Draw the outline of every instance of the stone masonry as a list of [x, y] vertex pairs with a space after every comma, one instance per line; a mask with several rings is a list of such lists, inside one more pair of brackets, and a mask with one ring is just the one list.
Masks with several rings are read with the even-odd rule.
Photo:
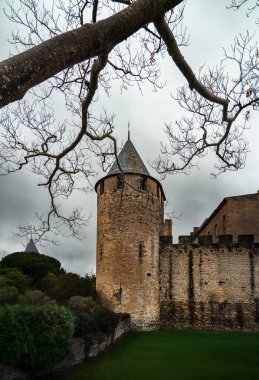
[[101, 183], [97, 188], [98, 197], [97, 262], [96, 284], [99, 295], [102, 301], [113, 310], [121, 313], [126, 312], [130, 314], [133, 323], [140, 327], [157, 325], [159, 320], [159, 239], [163, 221], [163, 202], [160, 191], [157, 198], [157, 186], [153, 179], [147, 178], [147, 184], [149, 191], [136, 190], [140, 179], [138, 175], [125, 175], [123, 189], [117, 189], [117, 177], [113, 176], [105, 179], [103, 193], [100, 193]]
[[235, 243], [243, 241], [242, 235], [246, 235], [245, 241], [250, 234], [250, 241], [254, 240], [254, 242], [259, 243], [259, 191], [256, 193], [224, 198], [220, 204], [199, 228], [194, 228], [193, 238], [193, 242], [197, 243], [200, 235], [210, 235], [213, 243], [218, 242], [218, 235], [232, 235], [233, 241]]
[[[96, 187], [98, 207], [97, 224], [97, 262], [96, 283], [97, 291], [102, 302], [113, 311], [130, 314], [132, 327], [144, 329], [163, 327], [240, 330], [259, 331], [259, 242], [254, 243], [254, 237], [258, 237], [258, 229], [250, 216], [248, 224], [248, 212], [242, 212], [237, 203], [237, 197], [226, 198], [205, 225], [195, 230], [197, 236], [194, 244], [193, 236], [180, 237], [179, 244], [172, 244], [172, 220], [164, 220], [164, 206], [165, 196], [160, 182], [150, 175], [138, 154], [132, 142], [128, 139], [108, 175], [97, 182]], [[253, 193], [251, 197], [240, 198], [257, 213], [258, 195]], [[216, 237], [212, 235], [213, 227]]]
[[163, 229], [168, 230], [169, 226], [163, 224], [164, 206], [165, 198], [161, 184], [149, 174], [129, 138], [119, 156], [120, 163], [123, 173], [115, 163], [107, 176], [99, 181], [96, 185], [98, 203], [97, 228], [97, 258], [96, 281], [97, 291], [102, 302], [116, 312], [129, 313], [133, 325], [139, 328], [153, 328], [159, 325], [160, 308], [159, 303], [159, 252], [160, 236], [163, 232]]
[[206, 329], [246, 330], [259, 331], [259, 244], [233, 244], [228, 246], [215, 244], [211, 244], [203, 246], [195, 245], [179, 245], [162, 246], [160, 252], [160, 324], [164, 327], [186, 327]]

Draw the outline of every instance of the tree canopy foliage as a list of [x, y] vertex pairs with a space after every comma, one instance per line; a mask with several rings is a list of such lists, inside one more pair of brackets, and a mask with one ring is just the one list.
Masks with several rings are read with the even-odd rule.
[[[32, 252], [15, 252], [4, 257], [0, 262], [0, 288], [3, 288], [2, 292], [3, 294], [1, 304], [5, 303], [4, 299], [13, 299], [16, 301], [18, 290], [23, 296], [20, 300], [21, 303], [25, 303], [30, 300], [29, 304], [34, 304], [33, 299], [38, 304], [51, 302], [53, 299], [61, 303], [66, 303], [70, 297], [77, 296], [85, 296], [97, 299], [94, 274], [86, 274], [84, 278], [74, 273], [66, 273], [58, 260], [50, 256]], [[8, 287], [8, 290], [3, 289]]]
[[87, 277], [83, 278], [78, 275], [73, 273], [57, 274], [52, 273], [48, 273], [42, 280], [40, 285], [42, 290], [51, 298], [53, 298], [60, 302], [64, 302], [73, 296], [87, 296], [96, 297], [95, 282], [95, 277], [91, 278]]
[[[20, 236], [33, 233], [36, 239], [49, 239], [49, 232], [60, 233], [61, 223], [73, 236], [80, 237], [80, 228], [85, 225], [87, 218], [79, 207], [68, 214], [61, 208], [59, 200], [68, 198], [74, 190], [80, 187], [85, 191], [89, 190], [94, 172], [91, 159], [97, 158], [104, 170], [108, 169], [113, 158], [117, 158], [117, 143], [113, 134], [114, 116], [105, 111], [100, 115], [93, 114], [92, 104], [104, 90], [108, 95], [114, 79], [120, 80], [122, 90], [134, 84], [141, 88], [142, 82], [149, 82], [155, 91], [162, 87], [159, 79], [161, 59], [167, 54], [186, 79], [186, 84], [178, 90], [175, 100], [186, 112], [186, 117], [166, 126], [168, 143], [163, 145], [161, 153], [154, 163], [154, 167], [163, 176], [181, 171], [187, 173], [192, 169], [194, 159], [204, 156], [210, 151], [214, 152], [217, 159], [215, 167], [217, 173], [244, 167], [248, 145], [244, 134], [253, 111], [259, 110], [258, 50], [253, 33], [236, 36], [230, 50], [225, 50], [223, 60], [214, 68], [195, 72], [182, 54], [182, 50], [188, 42], [184, 21], [186, 0], [72, 0], [52, 2], [50, 6], [33, 0], [20, 0], [18, 8], [12, 3], [4, 10], [10, 21], [21, 26], [26, 33], [13, 33], [13, 43], [20, 53], [7, 59], [0, 63], [0, 106], [4, 107], [1, 116], [0, 166], [2, 175], [27, 167], [42, 178], [39, 185], [48, 188], [51, 201], [50, 211], [46, 217], [39, 216], [39, 226], [20, 226]], [[253, 14], [258, 6], [258, 0], [228, 0], [219, 5], [238, 10], [245, 6], [249, 15]], [[52, 101], [58, 97], [64, 100], [69, 117], [57, 122]]]
[[61, 263], [56, 259], [52, 257], [45, 255], [37, 253], [31, 252], [15, 252], [4, 257], [0, 262], [0, 268], [15, 268], [21, 271], [24, 275], [28, 275], [35, 281], [39, 281], [50, 272], [55, 273], [60, 273], [60, 272], [64, 273], [64, 270], [61, 270]]
[[7, 285], [16, 287], [20, 292], [24, 292], [26, 289], [30, 287], [32, 282], [32, 278], [30, 276], [26, 275], [20, 270], [17, 270], [19, 269], [13, 267], [9, 268], [1, 267], [1, 263], [0, 266], [0, 287], [1, 285], [1, 281]]

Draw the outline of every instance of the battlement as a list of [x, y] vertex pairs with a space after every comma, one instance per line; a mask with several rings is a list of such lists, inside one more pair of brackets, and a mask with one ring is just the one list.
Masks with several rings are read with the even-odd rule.
[[227, 235], [218, 235], [218, 240], [215, 244], [213, 241], [212, 235], [202, 235], [198, 236], [198, 242], [194, 243], [191, 236], [187, 235], [185, 235], [179, 236], [179, 244], [177, 245], [191, 245], [195, 247], [200, 246], [211, 246], [215, 247], [226, 246], [236, 246], [234, 247], [243, 246], [250, 246], [252, 245], [256, 247], [259, 247], [259, 243], [255, 242], [254, 235], [252, 234], [242, 235], [238, 235], [237, 242], [234, 242], [233, 235], [229, 234], [225, 234]]
[[163, 224], [162, 226], [162, 230], [160, 236], [160, 244], [166, 245], [171, 244], [172, 244], [173, 240], [172, 235], [172, 220], [170, 219], [165, 219]]

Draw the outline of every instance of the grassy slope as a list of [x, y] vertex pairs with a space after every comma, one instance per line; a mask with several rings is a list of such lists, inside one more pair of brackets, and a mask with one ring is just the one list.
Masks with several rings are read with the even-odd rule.
[[130, 333], [121, 340], [119, 344], [113, 347], [94, 360], [60, 375], [54, 375], [53, 379], [72, 380], [169, 380], [242, 380], [254, 380], [259, 379], [259, 334], [251, 333], [180, 331], [157, 331], [144, 333]]

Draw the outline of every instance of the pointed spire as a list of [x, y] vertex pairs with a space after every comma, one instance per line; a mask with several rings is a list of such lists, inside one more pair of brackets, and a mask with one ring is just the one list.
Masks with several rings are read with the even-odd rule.
[[128, 123], [128, 139], [130, 142], [130, 123]]
[[32, 236], [25, 250], [25, 252], [34, 252], [39, 253], [39, 252], [32, 238]]
[[[142, 160], [139, 155], [130, 139], [129, 137], [119, 154], [118, 157], [119, 162], [123, 172], [126, 173], [130, 173], [146, 175], [150, 176], [150, 175]], [[118, 174], [121, 172], [116, 162], [116, 160], [108, 173], [108, 175]]]

